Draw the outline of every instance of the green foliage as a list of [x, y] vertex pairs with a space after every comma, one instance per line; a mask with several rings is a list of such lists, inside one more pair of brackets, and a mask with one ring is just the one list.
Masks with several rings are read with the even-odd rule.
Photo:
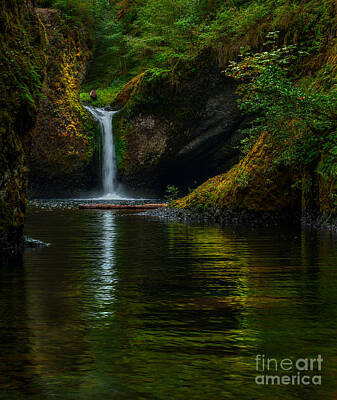
[[129, 40], [129, 44], [131, 53], [137, 55], [147, 55], [148, 61], [153, 66], [173, 65], [178, 61], [189, 57], [188, 51], [194, 36], [194, 31], [200, 19], [198, 12], [198, 0], [149, 0], [139, 10], [135, 24], [136, 28], [140, 35], [141, 39]]
[[120, 90], [123, 86], [123, 83], [119, 82], [114, 82], [115, 86], [98, 89], [96, 91], [97, 95], [97, 99], [95, 100], [91, 99], [90, 94], [90, 89], [88, 89], [80, 94], [80, 98], [82, 102], [90, 103], [95, 106], [98, 107], [102, 107], [108, 104], [110, 104], [115, 100], [116, 96]]
[[[275, 164], [301, 168], [318, 162], [323, 152], [326, 156], [320, 166], [320, 171], [327, 175], [336, 174], [337, 150], [337, 92], [336, 87], [331, 87], [327, 90], [317, 88], [313, 79], [310, 84], [307, 78], [304, 85], [293, 80], [295, 66], [305, 54], [294, 46], [285, 46], [281, 48], [275, 48], [273, 40], [267, 41], [267, 45], [273, 44], [271, 50], [253, 54], [243, 50], [238, 62], [231, 62], [225, 73], [241, 82], [239, 91], [241, 95], [240, 106], [244, 113], [258, 116], [253, 121], [251, 127], [245, 130], [248, 135], [244, 142], [246, 152], [255, 142], [257, 137], [264, 131], [270, 133], [273, 137], [275, 157]], [[276, 31], [269, 35], [268, 39], [278, 36]]]
[[179, 195], [179, 191], [178, 187], [177, 187], [173, 185], [168, 185], [166, 188], [165, 194], [164, 198], [169, 202], [171, 202], [177, 199], [178, 199]]
[[335, 6], [334, 0], [228, 0], [224, 2], [217, 0], [109, 0], [40, 0], [40, 6], [57, 7], [74, 22], [80, 20], [93, 29], [93, 49], [94, 55], [88, 69], [85, 87], [106, 88], [117, 87], [116, 83], [120, 78], [124, 82], [148, 69], [158, 68], [173, 71], [178, 63], [191, 63], [205, 53], [214, 54], [220, 65], [226, 65], [228, 61], [236, 59], [242, 46], [261, 51], [267, 31], [279, 31], [277, 41], [280, 48], [284, 45], [297, 45], [299, 49], [309, 51], [313, 58], [302, 65], [313, 63], [326, 48], [329, 43], [328, 39], [336, 31]]
[[95, 20], [95, 46], [94, 51], [95, 55], [88, 71], [87, 84], [93, 86], [111, 86], [111, 82], [121, 75], [128, 79], [150, 68], [164, 68], [168, 66], [173, 67], [178, 61], [190, 59], [189, 51], [193, 38], [193, 32], [200, 17], [199, 13], [198, 0], [151, 0], [137, 2], [136, 10], [132, 9], [128, 10], [123, 18], [118, 18], [116, 6], [97, 8]]
[[115, 142], [115, 148], [117, 163], [117, 167], [120, 168], [122, 167], [122, 164], [124, 160], [124, 157], [126, 149], [126, 144], [124, 139], [122, 138], [117, 138], [117, 140]]
[[[95, 1], [91, 0], [38, 0], [37, 5], [42, 8], [54, 8], [58, 9], [62, 12], [65, 17], [67, 17], [72, 24], [92, 24], [93, 22], [94, 11], [96, 7]], [[104, 2], [102, 0], [98, 2]]]

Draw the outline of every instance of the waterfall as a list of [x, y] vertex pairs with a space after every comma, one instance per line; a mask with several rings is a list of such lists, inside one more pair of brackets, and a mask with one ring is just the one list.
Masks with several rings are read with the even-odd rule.
[[112, 124], [113, 116], [117, 111], [108, 111], [102, 108], [97, 108], [88, 106], [84, 106], [94, 117], [99, 123], [102, 136], [102, 177], [103, 195], [107, 198], [120, 198], [118, 193], [117, 170], [116, 156], [113, 137], [113, 128]]

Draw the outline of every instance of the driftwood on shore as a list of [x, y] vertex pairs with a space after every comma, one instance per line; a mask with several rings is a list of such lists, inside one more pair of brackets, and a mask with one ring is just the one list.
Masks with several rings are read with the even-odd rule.
[[79, 205], [79, 209], [132, 209], [130, 210], [137, 209], [141, 210], [144, 209], [154, 209], [158, 208], [167, 207], [167, 204], [159, 203], [161, 204], [145, 204], [131, 205], [111, 204], [91, 204]]

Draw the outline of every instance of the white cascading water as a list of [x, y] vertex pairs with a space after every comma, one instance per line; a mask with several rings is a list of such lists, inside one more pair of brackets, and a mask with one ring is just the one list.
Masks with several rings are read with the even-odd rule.
[[118, 192], [117, 172], [116, 155], [114, 145], [112, 119], [116, 111], [108, 111], [101, 108], [97, 108], [88, 106], [84, 106], [94, 117], [99, 123], [102, 136], [102, 175], [103, 197], [105, 198], [118, 199], [122, 198]]

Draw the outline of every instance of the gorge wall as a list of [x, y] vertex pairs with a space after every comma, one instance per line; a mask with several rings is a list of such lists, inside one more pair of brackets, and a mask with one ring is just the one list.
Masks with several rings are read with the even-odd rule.
[[13, 253], [21, 250], [23, 246], [23, 228], [26, 200], [27, 168], [25, 158], [25, 152], [29, 152], [31, 140], [30, 131], [35, 122], [45, 70], [45, 59], [44, 52], [45, 40], [42, 24], [34, 9], [34, 0], [3, 0], [0, 9], [0, 84], [2, 92], [0, 100], [0, 236], [0, 252]]
[[96, 136], [97, 132], [95, 123], [88, 112], [83, 108], [80, 99], [80, 91], [90, 53], [88, 46], [89, 41], [89, 34], [82, 25], [73, 26], [61, 16], [60, 11], [52, 9], [37, 9], [46, 31], [46, 38], [47, 74], [43, 85], [42, 94], [37, 121], [32, 133], [32, 147], [29, 156], [29, 196], [42, 198], [47, 197], [69, 197], [78, 195], [82, 192], [95, 187], [98, 168], [96, 156], [97, 141]]

